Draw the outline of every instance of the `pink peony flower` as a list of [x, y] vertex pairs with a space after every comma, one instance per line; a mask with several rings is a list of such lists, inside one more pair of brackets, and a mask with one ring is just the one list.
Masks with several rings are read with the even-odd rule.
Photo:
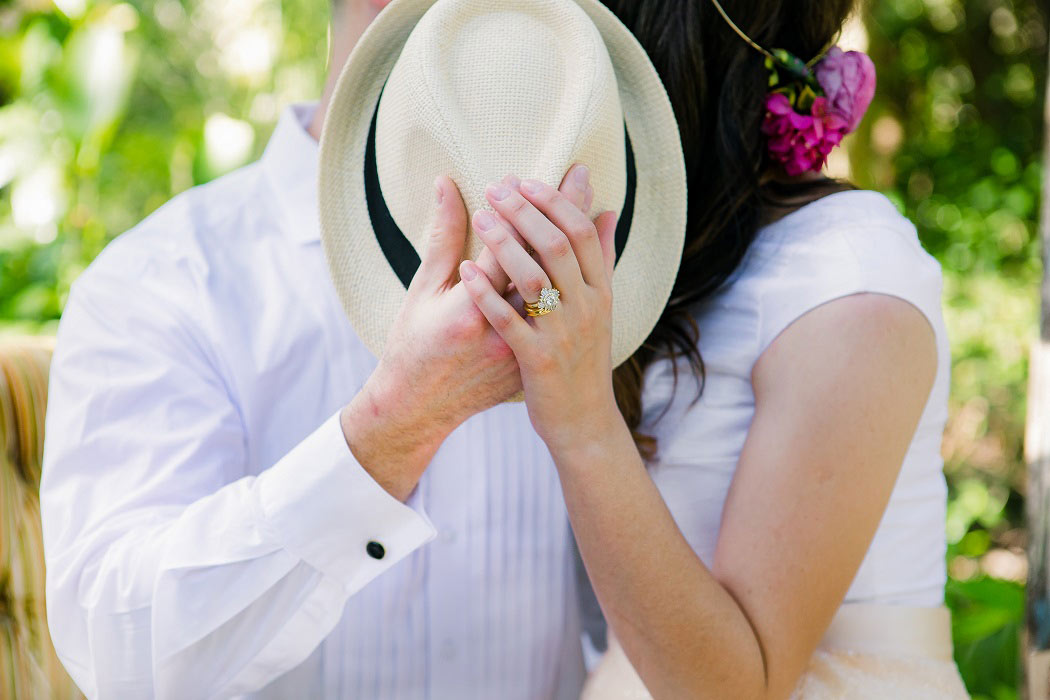
[[819, 97], [814, 100], [808, 115], [797, 113], [785, 94], [775, 93], [768, 96], [766, 102], [766, 115], [761, 129], [768, 139], [768, 149], [773, 160], [781, 164], [788, 175], [797, 176], [809, 171], [819, 172], [823, 167], [829, 154], [849, 131], [847, 121], [838, 113], [832, 110], [826, 97]]
[[832, 47], [815, 68], [815, 76], [830, 104], [830, 109], [847, 121], [847, 134], [856, 129], [872, 100], [875, 91], [876, 77], [875, 67], [869, 56], [864, 53], [856, 51], [843, 52], [839, 47]]

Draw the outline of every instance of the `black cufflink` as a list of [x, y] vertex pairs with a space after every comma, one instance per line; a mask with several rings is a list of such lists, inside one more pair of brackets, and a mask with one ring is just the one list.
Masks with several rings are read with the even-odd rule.
[[369, 541], [366, 546], [366, 551], [368, 555], [377, 560], [382, 559], [385, 555], [385, 548], [379, 543], [375, 541]]

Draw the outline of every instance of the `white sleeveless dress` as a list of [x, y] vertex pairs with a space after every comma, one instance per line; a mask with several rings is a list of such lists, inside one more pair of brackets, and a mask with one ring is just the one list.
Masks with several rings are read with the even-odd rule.
[[[719, 531], [722, 509], [755, 408], [750, 375], [753, 364], [778, 334], [802, 314], [832, 299], [860, 292], [878, 292], [902, 298], [917, 307], [930, 323], [936, 335], [938, 366], [935, 381], [887, 507], [871, 545], [847, 593], [832, 638], [825, 638], [800, 682], [795, 697], [806, 700], [838, 698], [968, 698], [951, 655], [950, 616], [944, 605], [946, 487], [940, 450], [949, 390], [950, 352], [941, 309], [942, 278], [939, 263], [922, 248], [913, 225], [881, 194], [869, 191], [847, 191], [826, 196], [761, 229], [744, 260], [722, 290], [695, 312], [707, 374], [702, 399], [689, 407], [697, 389], [681, 359], [678, 391], [672, 393], [673, 372], [669, 360], [656, 361], [647, 370], [643, 393], [643, 428], [658, 438], [659, 453], [648, 469], [686, 539], [706, 565], [711, 566]], [[650, 697], [613, 638], [608, 653], [592, 671], [582, 697], [588, 700]], [[879, 633], [862, 621], [879, 615], [889, 605], [900, 623]], [[918, 636], [930, 643], [907, 646]]]

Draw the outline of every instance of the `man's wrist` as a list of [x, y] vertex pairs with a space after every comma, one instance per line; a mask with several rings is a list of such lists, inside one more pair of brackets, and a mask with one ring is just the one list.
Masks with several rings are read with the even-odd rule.
[[374, 373], [356, 397], [340, 411], [340, 423], [347, 445], [360, 465], [390, 494], [403, 501], [410, 495], [440, 445], [451, 431], [437, 421], [425, 419], [425, 413], [419, 411], [418, 398], [398, 389], [397, 385]]

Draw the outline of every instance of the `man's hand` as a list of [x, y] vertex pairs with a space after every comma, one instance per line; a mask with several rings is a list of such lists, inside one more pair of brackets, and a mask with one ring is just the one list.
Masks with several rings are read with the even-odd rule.
[[[407, 291], [405, 301], [391, 329], [380, 362], [359, 394], [341, 411], [341, 424], [348, 444], [358, 462], [393, 496], [404, 501], [410, 494], [442, 441], [460, 424], [474, 414], [507, 400], [522, 388], [518, 365], [509, 347], [493, 329], [468, 294], [458, 275], [468, 223], [463, 199], [452, 179], [442, 176], [435, 182], [438, 204], [431, 222], [420, 266]], [[476, 263], [500, 292], [521, 312], [522, 302], [489, 249], [485, 247]], [[570, 169], [559, 189], [576, 205], [587, 212], [594, 195], [589, 185], [579, 186]], [[503, 182], [515, 187], [518, 183], [508, 178]]]

